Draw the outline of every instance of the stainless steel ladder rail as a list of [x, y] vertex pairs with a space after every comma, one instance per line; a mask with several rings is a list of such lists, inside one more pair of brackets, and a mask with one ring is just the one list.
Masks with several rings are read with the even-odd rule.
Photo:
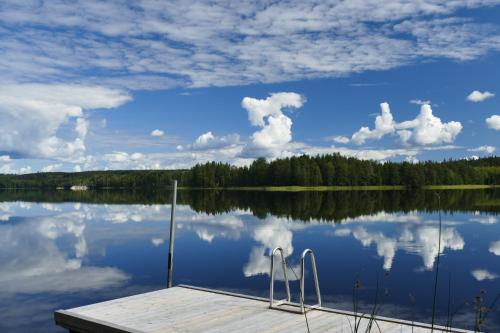
[[[278, 306], [286, 302], [291, 302], [291, 299], [289, 283], [287, 275], [287, 269], [283, 249], [280, 247], [276, 247], [270, 254], [271, 259], [270, 278], [270, 287], [269, 308], [273, 308], [274, 306]], [[276, 305], [274, 303], [274, 290], [275, 270], [274, 272], [275, 264], [275, 256], [278, 251], [280, 255], [281, 262], [285, 283], [287, 297], [286, 300], [281, 300], [276, 302]]]
[[309, 308], [314, 308], [321, 307], [322, 304], [318, 278], [315, 257], [314, 253], [311, 249], [307, 249], [303, 251], [301, 258], [301, 267], [300, 290], [300, 305], [301, 313], [305, 312], [304, 298], [305, 296], [304, 290], [305, 272], [305, 259], [307, 255], [310, 255], [313, 275], [318, 303], [312, 306], [306, 306]]

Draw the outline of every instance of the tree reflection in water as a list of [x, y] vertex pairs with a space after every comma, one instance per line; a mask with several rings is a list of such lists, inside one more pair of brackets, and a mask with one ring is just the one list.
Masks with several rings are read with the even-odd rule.
[[[351, 309], [352, 305], [346, 297], [357, 273], [363, 278], [365, 289], [360, 291], [360, 309], [369, 309], [375, 280], [374, 271], [390, 272], [393, 292], [389, 302], [381, 308], [381, 314], [411, 319], [407, 296], [411, 292], [415, 299], [413, 303], [419, 320], [429, 321], [430, 298], [427, 294], [432, 284], [432, 269], [439, 253], [443, 254], [443, 273], [453, 272], [455, 306], [484, 287], [488, 292], [484, 300], [500, 289], [498, 263], [500, 252], [500, 240], [497, 215], [500, 210], [500, 190], [441, 191], [443, 214], [441, 244], [439, 249], [438, 203], [433, 191], [377, 191], [301, 192], [205, 191], [179, 191], [177, 221], [179, 254], [185, 262], [179, 261], [175, 275], [178, 283], [184, 282], [262, 294], [266, 294], [269, 269], [269, 252], [276, 246], [282, 247], [293, 269], [298, 272], [298, 256], [304, 247], [313, 247], [318, 256], [319, 271], [324, 299], [330, 306]], [[26, 294], [35, 310], [35, 299], [43, 300], [45, 309], [48, 301], [63, 304], [73, 298], [72, 306], [88, 303], [90, 294], [101, 297], [111, 292], [117, 297], [161, 287], [164, 277], [158, 269], [164, 266], [168, 238], [166, 224], [169, 214], [169, 192], [148, 193], [115, 191], [87, 192], [0, 192], [0, 282], [0, 294], [6, 303], [0, 301], [0, 309], [6, 309]], [[470, 306], [462, 308], [453, 321], [459, 326], [470, 326], [474, 313]], [[445, 296], [439, 295], [437, 323], [447, 322], [439, 304], [448, 304]], [[184, 244], [195, 247], [196, 252], [182, 251]], [[223, 261], [213, 253], [227, 253]], [[144, 275], [152, 276], [150, 280], [141, 280]], [[447, 286], [447, 281], [440, 281], [440, 285]]]

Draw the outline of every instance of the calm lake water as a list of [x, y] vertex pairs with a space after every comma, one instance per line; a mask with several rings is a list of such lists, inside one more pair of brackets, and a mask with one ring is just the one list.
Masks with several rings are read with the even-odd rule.
[[[305, 248], [312, 248], [316, 254], [321, 291], [325, 305], [346, 310], [353, 308], [353, 285], [358, 278], [361, 284], [359, 299], [364, 311], [371, 311], [377, 289], [380, 301], [379, 314], [412, 320], [431, 322], [435, 267], [439, 249], [439, 208], [437, 191], [382, 191], [279, 193], [231, 191], [180, 191], [178, 198], [174, 266], [174, 284], [188, 284], [267, 297], [269, 285], [269, 251], [277, 246], [282, 246], [293, 270], [298, 274], [300, 255]], [[63, 332], [52, 323], [52, 311], [159, 289], [166, 286], [170, 201], [170, 193], [90, 192], [75, 193], [62, 191], [53, 193], [31, 192], [0, 192], [0, 332]], [[449, 313], [453, 313], [453, 326], [471, 328], [475, 319], [474, 298], [483, 289], [484, 303], [489, 304], [500, 291], [500, 191], [496, 190], [440, 191], [442, 211], [440, 271], [437, 299], [437, 320], [444, 325]], [[489, 313], [485, 327], [488, 332], [500, 332], [500, 316], [497, 309]], [[312, 283], [306, 286], [309, 302], [315, 301]], [[297, 299], [299, 284], [295, 281], [290, 284]], [[277, 288], [282, 292], [284, 287], [278, 281]]]

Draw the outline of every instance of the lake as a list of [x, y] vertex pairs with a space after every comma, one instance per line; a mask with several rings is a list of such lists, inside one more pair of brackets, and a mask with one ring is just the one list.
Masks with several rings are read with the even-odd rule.
[[[441, 239], [441, 250], [436, 298], [436, 321], [442, 325], [451, 320], [455, 327], [473, 328], [478, 305], [489, 305], [500, 291], [500, 189], [487, 190], [447, 191], [351, 191], [325, 192], [179, 191], [176, 219], [174, 266], [174, 284], [187, 284], [267, 297], [269, 290], [269, 251], [278, 246], [283, 248], [290, 266], [291, 289], [297, 301], [299, 287], [293, 272], [299, 274], [300, 254], [308, 247], [316, 253], [320, 285], [324, 305], [352, 311], [354, 301], [359, 302], [361, 310], [371, 312], [378, 293], [378, 314], [418, 321], [431, 322], [436, 269]], [[166, 284], [171, 192], [146, 193], [125, 191], [77, 192], [60, 191], [56, 192], [0, 192], [0, 332], [65, 332], [53, 324], [53, 311], [164, 288]], [[484, 330], [491, 332], [500, 332], [500, 317], [497, 303], [485, 319]], [[307, 270], [306, 287], [306, 302], [315, 302], [311, 273]], [[353, 298], [353, 287], [357, 280], [361, 285]], [[277, 282], [277, 293], [284, 293], [283, 283]]]

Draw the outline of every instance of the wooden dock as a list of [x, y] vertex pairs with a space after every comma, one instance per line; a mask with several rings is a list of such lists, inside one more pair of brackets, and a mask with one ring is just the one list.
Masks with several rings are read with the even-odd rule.
[[[293, 332], [307, 333], [306, 322], [303, 314], [285, 310], [269, 309], [268, 299], [189, 286], [181, 285], [176, 287], [71, 309], [55, 311], [54, 316], [56, 323], [72, 332], [83, 333], [106, 332], [119, 333], [127, 332], [132, 333], [244, 332], [252, 333]], [[307, 317], [311, 333], [328, 332], [349, 333], [354, 322], [354, 318], [352, 312], [323, 308], [308, 310]], [[372, 332], [380, 332], [408, 333], [412, 332], [417, 333], [431, 332], [430, 325], [376, 316], [377, 325], [373, 325]], [[438, 327], [434, 327], [434, 332], [449, 332], [462, 333], [471, 331]], [[363, 319], [358, 332], [364, 332], [369, 320]]]

